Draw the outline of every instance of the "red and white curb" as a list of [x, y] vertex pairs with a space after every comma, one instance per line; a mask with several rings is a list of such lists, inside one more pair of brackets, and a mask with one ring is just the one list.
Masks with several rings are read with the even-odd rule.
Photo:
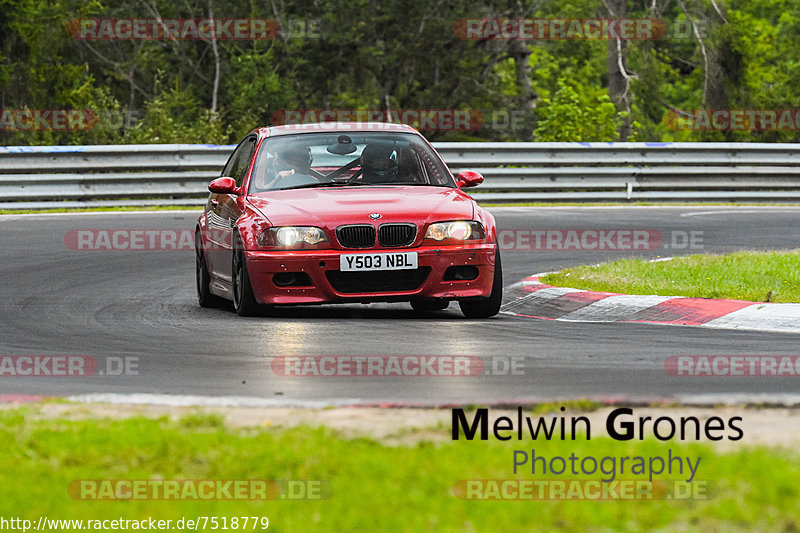
[[0, 394], [0, 403], [13, 403], [15, 404], [40, 402], [46, 399], [46, 396], [36, 395], [14, 394]]
[[800, 304], [790, 303], [763, 303], [735, 300], [660, 296], [629, 295], [556, 287], [544, 284], [538, 279], [545, 274], [537, 274], [511, 286], [506, 290], [515, 298], [502, 306], [503, 313], [517, 316], [573, 322], [635, 322], [699, 326], [712, 328], [754, 330], [777, 332], [800, 333]]

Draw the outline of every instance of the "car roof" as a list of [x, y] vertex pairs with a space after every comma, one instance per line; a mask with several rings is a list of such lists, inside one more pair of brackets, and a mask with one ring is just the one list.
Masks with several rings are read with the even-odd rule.
[[324, 122], [320, 123], [310, 123], [265, 127], [257, 128], [253, 131], [267, 137], [307, 133], [327, 133], [350, 132], [362, 132], [375, 131], [385, 133], [412, 133], [420, 135], [414, 128], [405, 124], [401, 124], [384, 122]]

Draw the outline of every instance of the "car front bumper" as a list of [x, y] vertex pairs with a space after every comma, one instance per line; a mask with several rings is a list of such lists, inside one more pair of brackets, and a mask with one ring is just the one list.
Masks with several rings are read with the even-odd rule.
[[[347, 302], [404, 301], [416, 299], [457, 299], [489, 296], [492, 289], [496, 247], [494, 243], [456, 246], [424, 246], [415, 248], [385, 249], [264, 251], [246, 251], [247, 266], [255, 298], [262, 304], [305, 304]], [[418, 266], [416, 270], [398, 270], [346, 273], [339, 271], [339, 257], [343, 254], [373, 254], [394, 252], [417, 252]], [[477, 278], [469, 280], [443, 280], [449, 267], [475, 266], [478, 272]], [[279, 286], [275, 281], [276, 274], [305, 273], [311, 282], [298, 286]]]

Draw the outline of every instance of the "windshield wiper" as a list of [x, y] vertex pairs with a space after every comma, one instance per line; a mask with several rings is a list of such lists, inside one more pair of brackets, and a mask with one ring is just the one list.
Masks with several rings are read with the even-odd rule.
[[403, 186], [443, 186], [441, 185], [427, 183], [411, 182], [384, 182], [382, 183], [378, 183], [375, 185], [382, 185]]
[[396, 187], [399, 186], [413, 186], [436, 187], [451, 187], [453, 186], [426, 183], [410, 182], [381, 182], [379, 183], [373, 183], [363, 184], [377, 187], [386, 186]]
[[345, 186], [349, 185], [351, 186], [364, 185], [361, 183], [350, 183], [345, 181], [343, 182], [326, 182], [312, 183], [306, 184], [290, 187], [279, 189], [282, 190], [290, 190], [308, 188], [333, 187]]

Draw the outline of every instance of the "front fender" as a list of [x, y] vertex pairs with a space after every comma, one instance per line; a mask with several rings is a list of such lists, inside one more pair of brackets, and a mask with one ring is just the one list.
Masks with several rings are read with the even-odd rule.
[[245, 203], [242, 215], [236, 221], [236, 231], [239, 235], [242, 241], [245, 250], [259, 250], [258, 239], [262, 232], [271, 226], [260, 212], [248, 203]]
[[492, 213], [485, 209], [477, 205], [476, 212], [476, 219], [485, 227], [488, 242], [497, 243], [497, 232], [495, 218]]

